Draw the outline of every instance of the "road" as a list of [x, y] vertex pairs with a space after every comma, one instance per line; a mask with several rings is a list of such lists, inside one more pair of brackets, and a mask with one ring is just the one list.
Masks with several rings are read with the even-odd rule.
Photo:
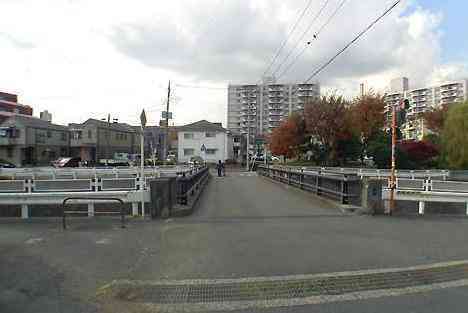
[[[128, 312], [130, 307], [100, 302], [96, 295], [98, 289], [114, 280], [155, 282], [163, 280], [214, 279], [230, 279], [310, 274], [403, 267], [468, 259], [466, 240], [468, 236], [468, 220], [461, 218], [426, 217], [422, 218], [356, 216], [344, 214], [333, 203], [319, 199], [308, 193], [258, 177], [252, 173], [234, 172], [223, 178], [213, 177], [199, 201], [194, 214], [187, 217], [156, 221], [131, 220], [127, 229], [120, 229], [116, 220], [102, 219], [86, 220], [72, 220], [70, 229], [64, 232], [59, 228], [59, 221], [52, 219], [24, 221], [0, 220], [0, 312]], [[278, 308], [253, 308], [234, 312], [376, 312], [446, 312], [450, 304], [450, 311], [462, 312], [468, 303], [468, 288], [463, 286], [394, 296]]]

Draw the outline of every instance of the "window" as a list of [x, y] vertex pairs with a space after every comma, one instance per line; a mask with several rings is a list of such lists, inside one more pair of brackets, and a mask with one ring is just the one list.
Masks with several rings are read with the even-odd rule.
[[47, 138], [51, 138], [52, 136], [52, 132], [48, 130], [47, 133]]
[[64, 132], [62, 132], [61, 135], [61, 139], [62, 141], [66, 141], [67, 139], [66, 133]]
[[212, 155], [216, 154], [217, 149], [206, 149], [206, 154], [211, 155]]
[[184, 149], [184, 156], [189, 156], [194, 155], [194, 149]]
[[184, 133], [184, 139], [192, 139], [194, 138], [194, 134], [192, 133]]
[[92, 131], [90, 130], [88, 130], [88, 139], [92, 139]]
[[211, 138], [216, 137], [216, 133], [214, 132], [206, 132], [206, 134], [205, 134], [207, 138]]

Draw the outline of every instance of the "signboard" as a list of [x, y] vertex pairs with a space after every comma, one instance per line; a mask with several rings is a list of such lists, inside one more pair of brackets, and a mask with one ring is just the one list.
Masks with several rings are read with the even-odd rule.
[[165, 118], [172, 119], [172, 112], [162, 111], [162, 119], [167, 119]]

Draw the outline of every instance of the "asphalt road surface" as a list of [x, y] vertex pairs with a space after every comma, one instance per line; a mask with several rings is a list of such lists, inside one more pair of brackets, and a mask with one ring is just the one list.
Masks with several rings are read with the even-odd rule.
[[[199, 279], [220, 279], [309, 274], [413, 266], [447, 261], [468, 260], [468, 220], [463, 218], [433, 217], [416, 218], [355, 216], [345, 214], [331, 202], [319, 199], [308, 193], [258, 177], [250, 173], [237, 172], [221, 178], [213, 177], [199, 201], [193, 216], [156, 221], [132, 220], [126, 229], [119, 229], [118, 221], [106, 218], [84, 219], [71, 219], [69, 231], [62, 231], [58, 219], [38, 219], [27, 222], [8, 219], [0, 220], [0, 312], [128, 312], [128, 307], [105, 307], [97, 301], [96, 293], [98, 289], [114, 280], [149, 281]], [[411, 294], [328, 303], [263, 309], [253, 308], [235, 312], [466, 312], [468, 301], [468, 287], [456, 287]]]

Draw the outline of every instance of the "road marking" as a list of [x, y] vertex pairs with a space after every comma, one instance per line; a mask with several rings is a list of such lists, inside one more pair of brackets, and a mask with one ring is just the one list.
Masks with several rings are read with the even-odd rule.
[[25, 244], [30, 244], [30, 245], [39, 243], [43, 241], [44, 239], [39, 237], [37, 238], [31, 238], [25, 241]]
[[[465, 274], [468, 264], [468, 260], [464, 260], [401, 268], [393, 268], [316, 274], [263, 277], [253, 277], [234, 279], [209, 279], [148, 281], [116, 280], [98, 290], [98, 295], [101, 299], [114, 301], [114, 303], [124, 303], [146, 312], [195, 312], [239, 310], [255, 308], [262, 308], [285, 307], [336, 302], [361, 300], [426, 292], [449, 288], [468, 286], [468, 279]], [[302, 289], [303, 293], [297, 293], [298, 286]], [[343, 287], [336, 287], [345, 283]], [[221, 292], [222, 296], [215, 296]], [[191, 290], [190, 296], [187, 290]]]
[[111, 243], [111, 240], [107, 238], [103, 238], [95, 242], [97, 244], [106, 244], [106, 245]]

